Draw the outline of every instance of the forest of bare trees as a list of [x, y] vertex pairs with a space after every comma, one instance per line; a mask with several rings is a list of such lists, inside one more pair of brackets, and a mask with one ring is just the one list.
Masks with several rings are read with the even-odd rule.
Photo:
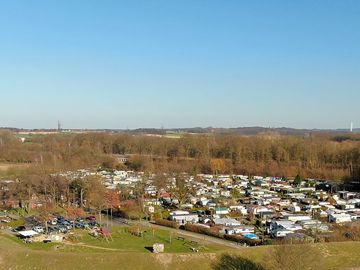
[[[97, 133], [40, 135], [29, 137], [23, 144], [13, 133], [3, 130], [0, 134], [0, 162], [11, 163], [31, 164], [46, 172], [60, 171], [101, 166], [112, 168], [119, 166], [123, 168], [150, 172], [183, 171], [191, 173], [228, 173], [258, 175], [293, 176], [299, 174], [304, 177], [340, 180], [355, 178], [359, 177], [360, 151], [360, 141], [359, 136], [339, 136], [335, 138], [328, 135], [319, 135], [306, 137], [286, 136], [257, 136], [219, 135], [215, 136], [205, 135], [186, 135], [177, 139], [172, 138], [124, 134]], [[125, 165], [117, 164], [113, 154], [128, 155], [130, 161]]]

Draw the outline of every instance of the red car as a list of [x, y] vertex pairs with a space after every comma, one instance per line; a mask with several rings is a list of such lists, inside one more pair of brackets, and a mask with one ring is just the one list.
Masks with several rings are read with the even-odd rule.
[[89, 216], [88, 215], [87, 220], [92, 221], [96, 221], [96, 217], [94, 216]]

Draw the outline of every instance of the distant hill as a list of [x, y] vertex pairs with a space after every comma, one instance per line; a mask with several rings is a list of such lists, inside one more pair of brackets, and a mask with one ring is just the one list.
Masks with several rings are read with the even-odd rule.
[[[177, 133], [184, 133], [207, 134], [234, 134], [248, 136], [252, 136], [261, 134], [272, 133], [282, 135], [305, 136], [313, 134], [324, 134], [337, 135], [347, 133], [350, 131], [343, 129], [299, 129], [283, 127], [279, 128], [252, 127], [223, 128], [215, 128], [209, 127], [205, 128], [197, 127], [192, 128], [168, 129], [138, 129], [126, 131], [131, 133], [154, 134]], [[354, 129], [352, 133], [360, 133], [360, 129]]]
[[[141, 134], [151, 134], [155, 135], [174, 134], [178, 133], [181, 134], [187, 133], [194, 134], [215, 134], [219, 135], [224, 134], [232, 134], [248, 136], [252, 136], [262, 134], [272, 134], [300, 136], [308, 136], [312, 134], [325, 134], [329, 135], [350, 134], [349, 130], [343, 129], [299, 129], [284, 127], [277, 128], [273, 128], [259, 127], [256, 126], [254, 127], [221, 128], [208, 127], [204, 128], [200, 127], [186, 128], [160, 129], [156, 128], [122, 129], [71, 129], [65, 131], [80, 132], [95, 132], [118, 133]], [[0, 127], [0, 130], [9, 130], [13, 132], [39, 132], [37, 133], [55, 132], [58, 130], [54, 129], [23, 129], [8, 127]], [[353, 133], [360, 134], [360, 128], [358, 128], [353, 130]]]

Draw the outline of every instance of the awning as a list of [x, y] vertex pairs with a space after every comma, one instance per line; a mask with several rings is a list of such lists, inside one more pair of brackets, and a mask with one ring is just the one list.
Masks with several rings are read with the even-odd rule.
[[19, 232], [19, 235], [26, 237], [30, 237], [38, 234], [38, 233], [32, 230], [27, 230], [29, 231], [23, 231]]

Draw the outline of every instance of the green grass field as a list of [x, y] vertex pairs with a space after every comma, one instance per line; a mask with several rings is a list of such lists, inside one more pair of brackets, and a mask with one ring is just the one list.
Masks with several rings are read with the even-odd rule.
[[190, 239], [178, 239], [177, 234], [172, 234], [167, 230], [154, 229], [147, 227], [141, 229], [142, 233], [142, 236], [137, 236], [130, 233], [128, 227], [114, 226], [112, 229], [112, 237], [106, 241], [106, 239], [100, 239], [95, 238], [83, 230], [78, 230], [77, 232], [80, 236], [78, 241], [87, 245], [112, 249], [115, 249], [119, 251], [134, 252], [143, 252], [147, 253], [151, 252], [151, 248], [154, 243], [163, 243], [165, 246], [165, 253], [185, 253], [192, 252], [191, 248], [199, 249], [202, 252], [217, 252], [221, 250], [222, 246], [212, 245], [199, 243]]
[[151, 253], [153, 244], [156, 243], [162, 243], [165, 247], [165, 253], [192, 253], [194, 248], [203, 253], [214, 253], [226, 250], [231, 250], [231, 248], [227, 248], [220, 245], [199, 242], [188, 238], [180, 238], [175, 234], [167, 230], [144, 227], [140, 228], [141, 236], [137, 236], [131, 233], [131, 228], [126, 226], [113, 226], [111, 236], [106, 239], [101, 237], [95, 237], [90, 235], [89, 231], [77, 229], [69, 237], [70, 241], [65, 244], [59, 244], [49, 243], [51, 244], [37, 243], [25, 244], [22, 240], [12, 235], [6, 234], [5, 233], [1, 234], [2, 238], [10, 240], [22, 247], [34, 250], [49, 250], [54, 246], [62, 246], [59, 250], [64, 252], [69, 251], [84, 251], [84, 249], [94, 252], [101, 251], [144, 253]]
[[[211, 269], [214, 262], [225, 252], [241, 256], [261, 263], [266, 266], [268, 255], [273, 247], [266, 246], [236, 250], [223, 249], [218, 246], [208, 246], [206, 250], [199, 253], [193, 253], [184, 247], [181, 240], [172, 240], [172, 244], [168, 243], [169, 239], [168, 232], [159, 230], [153, 238], [152, 232], [145, 233], [144, 237], [133, 236], [118, 226], [113, 232], [114, 241], [109, 243], [103, 240], [98, 240], [84, 234], [78, 241], [84, 245], [41, 244], [25, 244], [11, 236], [0, 234], [0, 269], [126, 269], [169, 269], [174, 270], [187, 269]], [[319, 244], [315, 247], [320, 250], [322, 255], [317, 260], [317, 270], [345, 269], [349, 267], [360, 267], [360, 242], [344, 242], [340, 243]], [[168, 246], [165, 254], [152, 254], [144, 247], [149, 246], [154, 242], [162, 242]]]

